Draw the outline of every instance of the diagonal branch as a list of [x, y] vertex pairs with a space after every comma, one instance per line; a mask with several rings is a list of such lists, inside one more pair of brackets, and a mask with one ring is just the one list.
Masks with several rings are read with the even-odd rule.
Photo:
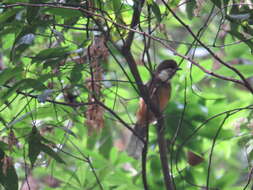
[[[132, 19], [130, 26], [131, 29], [132, 27], [132, 29], [136, 28], [140, 21], [140, 16], [142, 8], [144, 4], [145, 0], [135, 0], [134, 3], [134, 11]], [[134, 33], [136, 32], [132, 31], [129, 31], [126, 41], [124, 45], [124, 49], [125, 48], [128, 50], [130, 50], [131, 45], [134, 37]]]

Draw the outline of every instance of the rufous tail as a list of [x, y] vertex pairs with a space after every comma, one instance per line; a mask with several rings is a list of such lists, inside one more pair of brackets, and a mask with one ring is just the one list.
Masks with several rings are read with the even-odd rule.
[[[143, 141], [137, 136], [134, 134], [132, 134], [130, 138], [130, 140], [127, 147], [127, 151], [128, 155], [135, 158], [135, 159], [139, 159], [141, 157], [142, 153], [142, 152], [144, 145]], [[134, 130], [136, 133], [138, 135], [144, 139], [145, 139], [146, 135], [146, 128], [140, 124], [137, 123], [134, 127]]]

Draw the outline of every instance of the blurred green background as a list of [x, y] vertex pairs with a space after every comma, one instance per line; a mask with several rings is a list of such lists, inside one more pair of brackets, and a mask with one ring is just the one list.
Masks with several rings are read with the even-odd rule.
[[[129, 157], [125, 151], [130, 132], [108, 109], [112, 111], [128, 125], [133, 126], [136, 120], [135, 115], [139, 98], [136, 82], [120, 49], [127, 37], [134, 10], [133, 1], [127, 0], [68, 0], [62, 1], [40, 0], [2, 0], [0, 4], [0, 158], [0, 182], [3, 188], [11, 190], [28, 188], [24, 181], [27, 177], [32, 190], [43, 189], [93, 190], [102, 189], [123, 190], [127, 189], [138, 190], [143, 189], [141, 173], [141, 161]], [[162, 1], [149, 0], [144, 3], [140, 17], [140, 24], [133, 29], [137, 31], [131, 49], [141, 77], [144, 82], [148, 81], [155, 66], [165, 59], [173, 59], [179, 63], [181, 69], [172, 80], [172, 94], [171, 99], [164, 113], [165, 123], [165, 135], [170, 145], [168, 149], [171, 170], [176, 188], [189, 190], [204, 189], [208, 185], [210, 189], [233, 190], [251, 189], [253, 146], [252, 94], [244, 86], [228, 80], [224, 80], [207, 74], [187, 60], [183, 60], [174, 54], [186, 55], [208, 71], [233, 79], [242, 80], [236, 73], [218, 61], [207, 49], [208, 48], [223, 61], [239, 71], [251, 85], [253, 84], [252, 29], [252, 1], [212, 0], [207, 1], [199, 0], [184, 1], [174, 0], [166, 3], [206, 47], [199, 45], [187, 29], [168, 9]], [[165, 189], [156, 139], [155, 125], [150, 125], [149, 148], [147, 159], [147, 178], [150, 189], [155, 190]], [[92, 77], [100, 80], [95, 82], [97, 98], [109, 109], [95, 108], [88, 104], [92, 101], [91, 94], [92, 88], [90, 83]], [[189, 151], [201, 157], [201, 162], [189, 156]], [[175, 52], [169, 50], [161, 42], [173, 48]], [[90, 76], [93, 68], [96, 76]], [[148, 35], [154, 36], [152, 40]]]

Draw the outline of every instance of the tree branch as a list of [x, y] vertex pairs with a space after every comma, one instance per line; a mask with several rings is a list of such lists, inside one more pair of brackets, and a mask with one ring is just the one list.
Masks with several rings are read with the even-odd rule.
[[167, 148], [168, 148], [165, 137], [164, 136], [164, 120], [162, 115], [157, 121], [157, 129], [156, 127], [157, 133], [158, 144], [159, 148], [160, 158], [162, 166], [164, 181], [165, 185], [167, 190], [174, 190], [173, 182], [172, 180], [172, 176], [171, 176], [169, 171], [170, 171], [168, 164], [169, 164], [167, 153]]
[[[140, 21], [140, 16], [143, 5], [145, 1], [146, 0], [135, 0], [134, 3], [134, 11], [132, 19], [130, 26], [131, 30], [132, 29], [136, 28]], [[124, 45], [124, 49], [125, 48], [128, 50], [130, 50], [131, 45], [134, 37], [134, 33], [136, 32], [132, 31], [129, 31], [129, 33], [127, 37], [126, 41]]]

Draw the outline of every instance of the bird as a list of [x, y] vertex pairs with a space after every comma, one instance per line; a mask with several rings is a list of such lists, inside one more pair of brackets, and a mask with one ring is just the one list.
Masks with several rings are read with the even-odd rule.
[[[176, 73], [180, 69], [177, 64], [174, 60], [163, 60], [157, 67], [153, 73], [151, 78], [145, 85], [148, 90], [149, 100], [152, 101], [153, 105], [158, 105], [160, 112], [164, 111], [169, 100], [171, 95], [171, 90], [172, 90], [170, 81]], [[127, 146], [127, 151], [128, 155], [136, 159], [140, 159], [144, 145], [143, 140], [145, 140], [147, 135], [146, 128], [149, 124], [156, 121], [154, 114], [150, 111], [142, 97], [139, 101], [139, 106], [136, 115], [136, 120], [137, 120], [133, 129], [138, 136], [134, 134], [131, 135], [130, 140]], [[140, 137], [143, 139], [142, 141]]]

